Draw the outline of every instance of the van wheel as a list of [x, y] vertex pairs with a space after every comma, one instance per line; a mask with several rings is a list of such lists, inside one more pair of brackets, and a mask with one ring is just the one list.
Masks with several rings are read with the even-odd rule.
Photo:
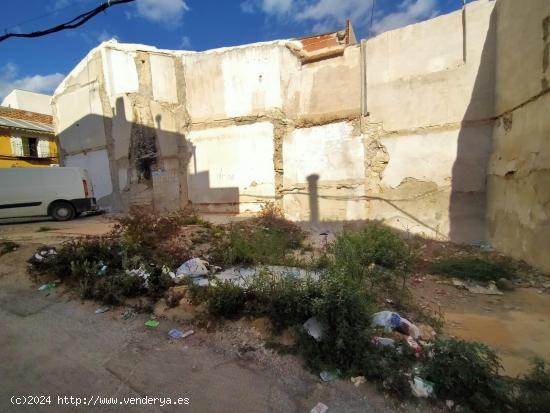
[[57, 202], [52, 206], [51, 213], [52, 218], [57, 221], [66, 221], [70, 220], [74, 218], [76, 214], [74, 207], [70, 203], [66, 202]]

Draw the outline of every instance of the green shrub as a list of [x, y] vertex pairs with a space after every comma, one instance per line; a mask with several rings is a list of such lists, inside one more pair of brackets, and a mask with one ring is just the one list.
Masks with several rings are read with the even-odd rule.
[[422, 375], [429, 380], [435, 383], [434, 390], [437, 396], [443, 400], [450, 399], [461, 405], [469, 407], [475, 411], [486, 412], [503, 412], [507, 410], [507, 392], [508, 388], [505, 381], [498, 375], [501, 368], [500, 360], [495, 352], [484, 344], [453, 339], [436, 340], [432, 348], [432, 356], [427, 362], [423, 370]]
[[255, 315], [268, 316], [275, 330], [280, 331], [287, 327], [301, 324], [312, 315], [312, 308], [311, 304], [314, 299], [320, 296], [320, 289], [318, 284], [309, 278], [305, 279], [298, 279], [290, 275], [284, 275], [280, 277], [276, 277], [266, 273], [257, 275], [249, 289], [250, 302], [249, 307], [249, 311]]
[[249, 224], [247, 225], [233, 225], [230, 229], [226, 244], [218, 247], [222, 250], [222, 259], [225, 264], [230, 265], [244, 264], [248, 265], [257, 264], [284, 264], [287, 253], [292, 250], [300, 246], [301, 240], [294, 237], [292, 233], [286, 232], [283, 228]]
[[508, 264], [496, 262], [490, 262], [479, 258], [463, 257], [451, 257], [435, 262], [431, 265], [430, 271], [436, 274], [464, 279], [470, 279], [482, 282], [496, 281], [501, 278], [511, 278], [515, 277], [515, 272]]
[[338, 368], [345, 374], [352, 374], [361, 371], [364, 358], [369, 349], [372, 337], [371, 318], [374, 307], [358, 286], [355, 280], [335, 274], [328, 273], [321, 278], [320, 283], [321, 289], [319, 297], [314, 299], [312, 303], [312, 313], [323, 327], [323, 335], [320, 341], [315, 340], [307, 334], [302, 335], [301, 345], [303, 354], [307, 364], [311, 368], [317, 370], [324, 368]]
[[0, 257], [3, 255], [16, 250], [19, 246], [20, 245], [16, 243], [11, 241], [0, 241]]
[[334, 254], [336, 266], [345, 268], [352, 277], [360, 278], [364, 269], [371, 264], [375, 264], [392, 269], [397, 269], [406, 265], [409, 257], [409, 248], [403, 239], [392, 230], [380, 224], [373, 224], [359, 231], [348, 231], [341, 233], [331, 245], [330, 250]]
[[513, 403], [515, 410], [519, 413], [547, 413], [550, 408], [550, 369], [547, 364], [541, 359], [537, 358], [532, 361], [531, 369], [529, 373], [517, 380], [515, 388], [515, 398]]
[[223, 282], [209, 288], [208, 291], [208, 298], [207, 302], [208, 306], [208, 310], [210, 314], [216, 317], [220, 317], [229, 319], [238, 317], [242, 314], [245, 308], [247, 300], [247, 295], [244, 289], [230, 282]]

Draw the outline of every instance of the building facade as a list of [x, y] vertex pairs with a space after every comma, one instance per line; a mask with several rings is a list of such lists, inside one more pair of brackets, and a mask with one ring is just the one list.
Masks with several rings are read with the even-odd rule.
[[52, 116], [43, 114], [5, 107], [0, 107], [0, 168], [21, 167], [46, 167], [59, 165], [57, 145], [52, 122]]

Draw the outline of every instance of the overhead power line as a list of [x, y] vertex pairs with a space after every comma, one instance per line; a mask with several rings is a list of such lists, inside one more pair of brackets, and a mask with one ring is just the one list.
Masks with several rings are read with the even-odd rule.
[[32, 38], [44, 36], [53, 33], [65, 30], [72, 29], [79, 27], [98, 14], [113, 6], [132, 2], [136, 0], [110, 0], [104, 2], [96, 8], [81, 14], [69, 21], [47, 29], [26, 33], [15, 33], [11, 32], [0, 35], [0, 42], [8, 39], [12, 37], [27, 38]]

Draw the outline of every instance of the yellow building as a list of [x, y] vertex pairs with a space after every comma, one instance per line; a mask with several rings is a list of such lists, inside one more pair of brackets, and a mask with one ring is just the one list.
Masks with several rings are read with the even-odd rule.
[[46, 167], [59, 164], [57, 142], [54, 133], [52, 116], [33, 112], [5, 107], [0, 107], [0, 168], [19, 167]]

